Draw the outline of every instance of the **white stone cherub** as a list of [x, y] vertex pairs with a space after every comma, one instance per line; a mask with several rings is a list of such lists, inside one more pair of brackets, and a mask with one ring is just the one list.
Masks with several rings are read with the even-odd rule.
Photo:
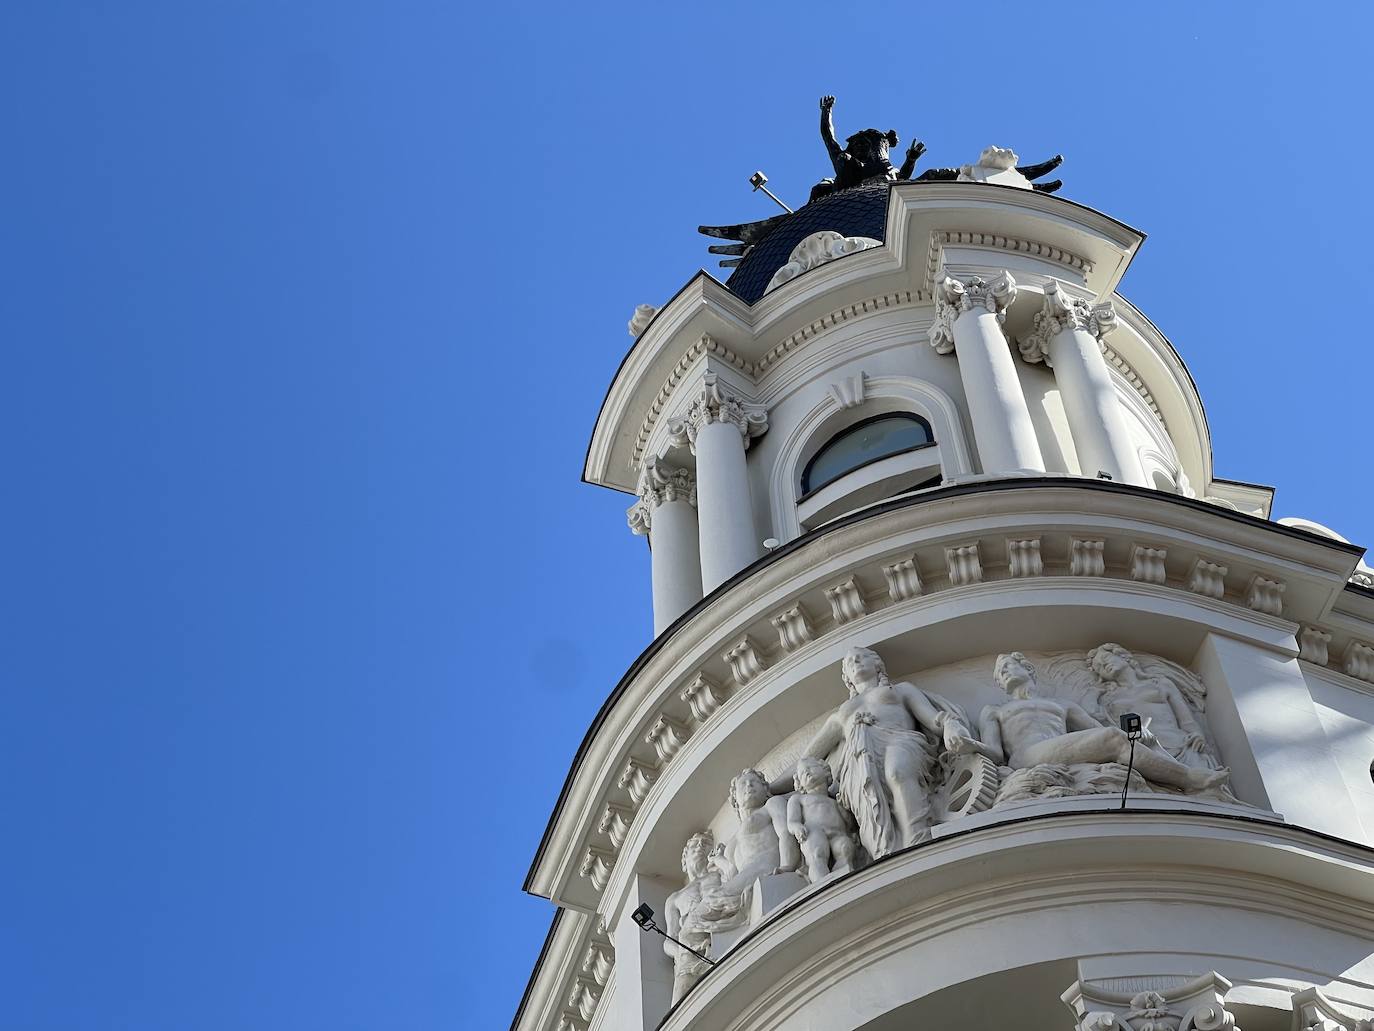
[[828, 763], [805, 755], [797, 762], [794, 780], [795, 792], [787, 798], [787, 829], [797, 839], [804, 861], [805, 875], [809, 883], [815, 884], [832, 874], [850, 873], [855, 867], [857, 823], [847, 809], [832, 796], [833, 776]]

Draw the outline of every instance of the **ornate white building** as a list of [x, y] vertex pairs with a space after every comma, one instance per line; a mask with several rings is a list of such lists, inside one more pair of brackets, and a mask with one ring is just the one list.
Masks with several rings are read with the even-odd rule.
[[[513, 1027], [518, 1031], [887, 1031], [915, 1027], [1153, 1031], [1354, 1031], [1374, 1016], [1374, 586], [1359, 548], [1313, 522], [1270, 519], [1271, 489], [1217, 477], [1202, 402], [1177, 350], [1117, 289], [1144, 237], [1103, 214], [1034, 188], [1007, 153], [990, 147], [978, 164], [927, 182], [884, 173], [847, 185], [834, 149], [838, 180], [794, 214], [716, 234], [739, 240], [728, 284], [699, 273], [661, 308], [635, 311], [632, 347], [605, 396], [590, 442], [584, 479], [635, 496], [629, 527], [649, 540], [656, 637], [610, 693], [579, 749], [525, 885], [558, 909]], [[693, 955], [631, 917], [643, 905]], [[1120, 729], [1127, 714], [1143, 719], [1139, 736]]]

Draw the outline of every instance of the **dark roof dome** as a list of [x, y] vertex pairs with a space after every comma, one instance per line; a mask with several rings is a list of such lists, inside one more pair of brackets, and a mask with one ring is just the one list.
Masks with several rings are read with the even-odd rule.
[[817, 232], [832, 230], [846, 237], [859, 236], [884, 241], [888, 194], [892, 183], [884, 178], [827, 195], [810, 202], [786, 218], [763, 239], [754, 245], [726, 281], [726, 286], [747, 303], [753, 304], [761, 298], [773, 276], [788, 261], [792, 251], [803, 239]]

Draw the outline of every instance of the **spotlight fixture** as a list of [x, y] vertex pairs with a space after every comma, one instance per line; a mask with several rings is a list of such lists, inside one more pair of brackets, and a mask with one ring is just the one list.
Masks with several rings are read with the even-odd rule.
[[1135, 743], [1142, 736], [1143, 730], [1142, 718], [1137, 713], [1125, 713], [1120, 716], [1119, 723], [1120, 728], [1127, 736], [1130, 742], [1130, 750], [1125, 780], [1123, 785], [1120, 809], [1124, 811], [1126, 807], [1126, 801], [1130, 778], [1133, 770], [1133, 762]]
[[646, 903], [641, 903], [631, 914], [631, 920], [645, 932], [654, 932], [696, 956], [713, 967], [715, 962], [702, 953], [668, 934], [654, 922], [654, 910]]
[[761, 190], [788, 213], [793, 213], [793, 209], [789, 207], [767, 188], [768, 177], [761, 170], [754, 173], [749, 180], [755, 192]]
[[1102, 480], [1113, 481], [1114, 477], [1105, 471], [1099, 470], [1097, 474], [1097, 478]]

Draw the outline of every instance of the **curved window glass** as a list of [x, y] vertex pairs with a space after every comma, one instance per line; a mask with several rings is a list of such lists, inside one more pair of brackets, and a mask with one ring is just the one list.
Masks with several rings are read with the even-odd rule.
[[935, 442], [929, 423], [921, 417], [907, 413], [892, 413], [874, 417], [846, 428], [826, 443], [808, 463], [801, 478], [801, 494], [807, 495], [866, 464], [907, 451], [931, 445]]

